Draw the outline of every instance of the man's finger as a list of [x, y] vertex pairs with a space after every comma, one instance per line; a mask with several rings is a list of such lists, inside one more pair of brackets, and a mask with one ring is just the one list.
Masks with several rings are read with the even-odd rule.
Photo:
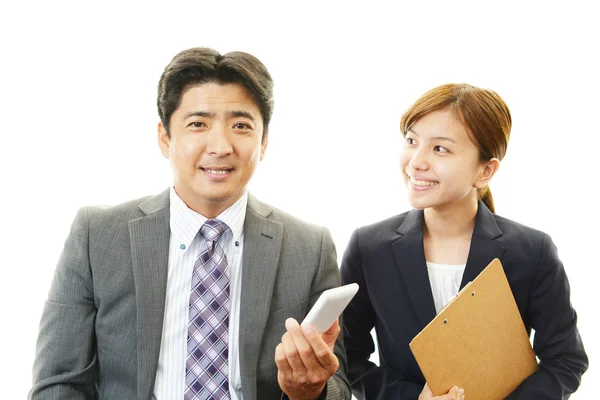
[[336, 320], [332, 326], [325, 332], [321, 335], [321, 336], [327, 345], [333, 350], [336, 341], [340, 333], [341, 329], [338, 321], [336, 318]]
[[[326, 370], [332, 375], [336, 372], [339, 366], [339, 362], [332, 349], [325, 341], [319, 333], [315, 330], [313, 326], [309, 324], [302, 325], [302, 332], [306, 340], [310, 346], [316, 360], [320, 366]], [[334, 332], [336, 328], [335, 328], [331, 331]], [[339, 324], [338, 326], [338, 334], [339, 332]]]
[[286, 322], [286, 327], [288, 330], [282, 337], [282, 341], [281, 341], [286, 358], [293, 371], [294, 375], [301, 375], [306, 374], [307, 369], [297, 347], [295, 342], [293, 338], [294, 322], [297, 326], [297, 322], [294, 319], [290, 318]]
[[284, 374], [286, 376], [292, 376], [293, 372], [292, 368], [289, 363], [286, 356], [282, 342], [275, 348], [275, 361], [278, 369], [280, 373]]
[[302, 361], [307, 370], [313, 372], [323, 368], [317, 358], [311, 345], [307, 340], [301, 328], [296, 321], [292, 319], [288, 319], [286, 322], [286, 327]]

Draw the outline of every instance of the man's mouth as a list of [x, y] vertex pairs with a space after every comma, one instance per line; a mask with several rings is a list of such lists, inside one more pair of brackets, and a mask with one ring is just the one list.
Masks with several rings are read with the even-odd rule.
[[200, 169], [211, 174], [224, 175], [234, 170], [232, 169], [225, 169], [203, 168], [201, 167]]

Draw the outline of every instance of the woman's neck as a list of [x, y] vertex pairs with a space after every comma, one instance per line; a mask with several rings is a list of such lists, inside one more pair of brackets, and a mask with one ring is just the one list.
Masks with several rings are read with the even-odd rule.
[[445, 205], [441, 207], [427, 208], [424, 211], [424, 234], [430, 237], [442, 239], [450, 239], [464, 237], [471, 237], [474, 227], [478, 206], [478, 202], [466, 197], [463, 201]]
[[478, 204], [475, 197], [475, 200], [453, 203], [444, 207], [428, 208], [424, 210], [424, 214], [423, 243], [426, 261], [441, 264], [466, 264], [470, 248], [471, 239], [474, 227]]

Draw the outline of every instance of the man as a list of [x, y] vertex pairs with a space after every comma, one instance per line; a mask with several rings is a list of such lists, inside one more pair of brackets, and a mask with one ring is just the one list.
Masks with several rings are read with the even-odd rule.
[[329, 331], [319, 336], [311, 326], [298, 325], [322, 291], [340, 284], [333, 243], [328, 230], [304, 223], [248, 195], [246, 187], [267, 146], [269, 122], [273, 111], [272, 80], [264, 65], [251, 55], [237, 51], [223, 55], [206, 48], [193, 48], [177, 54], [165, 69], [158, 86], [158, 142], [163, 155], [171, 161], [175, 184], [163, 193], [108, 208], [84, 208], [78, 212], [57, 267], [41, 321], [34, 368], [34, 385], [30, 393], [30, 399], [78, 399], [82, 398], [125, 399], [279, 399], [283, 392], [291, 399], [350, 399], [350, 387], [345, 377], [345, 356], [337, 322]]

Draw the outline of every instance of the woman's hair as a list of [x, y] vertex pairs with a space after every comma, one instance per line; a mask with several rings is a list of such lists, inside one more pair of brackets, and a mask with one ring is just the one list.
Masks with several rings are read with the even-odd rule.
[[[492, 90], [479, 88], [468, 84], [446, 84], [437, 87], [427, 92], [416, 101], [402, 116], [400, 126], [401, 132], [405, 136], [410, 128], [422, 117], [434, 111], [443, 110], [450, 110], [456, 119], [463, 124], [471, 141], [478, 148], [481, 161], [487, 161], [493, 158], [502, 160], [506, 153], [512, 123], [509, 109], [500, 96]], [[478, 190], [478, 196], [491, 211], [495, 212], [494, 201], [490, 190], [488, 186]]]

